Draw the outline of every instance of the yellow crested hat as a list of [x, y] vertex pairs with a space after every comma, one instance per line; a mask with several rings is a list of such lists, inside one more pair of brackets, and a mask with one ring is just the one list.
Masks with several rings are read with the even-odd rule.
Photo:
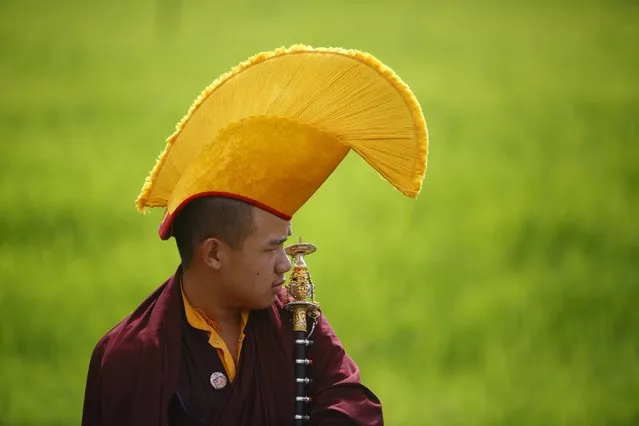
[[181, 209], [190, 201], [198, 197], [217, 195], [243, 200], [289, 220], [330, 175], [350, 150], [354, 151], [398, 190], [413, 199], [419, 193], [425, 173], [428, 143], [426, 124], [417, 100], [409, 88], [392, 70], [370, 55], [359, 51], [298, 45], [256, 55], [216, 79], [196, 100], [171, 136], [136, 201], [137, 208], [142, 211], [149, 207], [165, 207], [166, 213], [159, 230], [162, 239], [170, 239], [172, 222]]

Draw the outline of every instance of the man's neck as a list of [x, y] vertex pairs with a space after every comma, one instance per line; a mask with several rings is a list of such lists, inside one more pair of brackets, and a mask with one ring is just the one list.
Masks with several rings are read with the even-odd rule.
[[234, 327], [240, 324], [241, 318], [241, 310], [237, 308], [233, 308], [226, 306], [222, 303], [223, 299], [217, 290], [220, 289], [218, 285], [210, 280], [205, 278], [195, 270], [186, 268], [182, 272], [182, 287], [185, 295], [190, 303], [194, 308], [202, 310], [208, 318], [214, 321], [222, 328]]

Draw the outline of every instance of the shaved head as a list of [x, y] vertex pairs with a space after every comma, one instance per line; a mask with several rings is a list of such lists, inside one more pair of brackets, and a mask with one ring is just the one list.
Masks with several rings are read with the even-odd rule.
[[254, 206], [244, 201], [219, 196], [201, 197], [189, 202], [180, 212], [175, 219], [172, 227], [172, 231], [184, 267], [188, 266], [192, 260], [196, 246], [208, 238], [217, 238], [224, 241], [233, 249], [241, 249], [244, 241], [251, 232], [253, 223], [253, 214]]

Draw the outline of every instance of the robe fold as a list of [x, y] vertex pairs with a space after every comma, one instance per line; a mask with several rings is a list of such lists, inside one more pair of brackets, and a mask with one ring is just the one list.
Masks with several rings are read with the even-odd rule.
[[[208, 381], [212, 372], [225, 372], [216, 350], [208, 345], [205, 333], [190, 327], [185, 318], [178, 272], [153, 293], [130, 315], [105, 335], [96, 345], [89, 365], [82, 421], [82, 426], [183, 426], [198, 425], [285, 426], [293, 424], [294, 391], [293, 336], [290, 313], [282, 308], [286, 301], [284, 289], [276, 296], [274, 304], [268, 309], [251, 311], [247, 325], [236, 378], [221, 389], [215, 389]], [[308, 356], [314, 363], [308, 370], [312, 382], [309, 386], [311, 425], [323, 426], [354, 425], [383, 425], [381, 404], [375, 395], [361, 383], [357, 366], [346, 353], [326, 319], [322, 316], [313, 335], [315, 344], [309, 348]]]

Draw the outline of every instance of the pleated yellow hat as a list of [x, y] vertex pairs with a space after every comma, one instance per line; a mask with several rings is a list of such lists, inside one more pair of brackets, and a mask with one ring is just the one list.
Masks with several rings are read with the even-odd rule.
[[196, 100], [171, 136], [136, 200], [136, 206], [142, 212], [148, 207], [165, 207], [166, 212], [159, 230], [162, 239], [170, 238], [173, 219], [188, 202], [198, 197], [218, 195], [243, 200], [289, 220], [330, 175], [350, 150], [354, 151], [396, 188], [408, 197], [415, 198], [420, 191], [426, 170], [428, 142], [426, 125], [419, 103], [409, 88], [392, 70], [370, 55], [359, 51], [336, 48], [313, 48], [302, 44], [257, 54], [216, 79]]

